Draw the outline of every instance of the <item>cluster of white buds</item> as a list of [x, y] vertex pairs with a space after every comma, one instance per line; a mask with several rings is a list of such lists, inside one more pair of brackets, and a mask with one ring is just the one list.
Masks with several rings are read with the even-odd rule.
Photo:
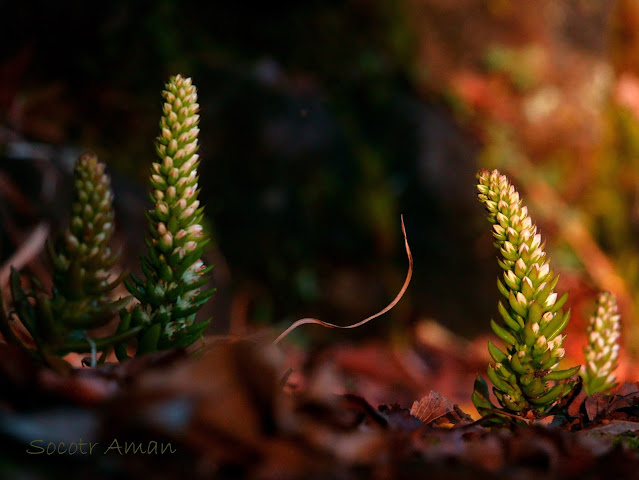
[[584, 381], [584, 387], [588, 395], [613, 389], [616, 384], [614, 372], [619, 358], [619, 349], [618, 340], [620, 336], [620, 317], [615, 296], [608, 292], [601, 292], [598, 298], [595, 313], [590, 319], [587, 329], [588, 339], [587, 345], [584, 349], [586, 363], [581, 370], [581, 375]]
[[[488, 366], [488, 375], [494, 386], [493, 392], [503, 408], [516, 414], [542, 416], [562, 397], [568, 394], [574, 386], [573, 376], [578, 372], [579, 366], [561, 372], [556, 369], [565, 352], [562, 346], [564, 339], [561, 333], [569, 321], [570, 312], [563, 313], [562, 308], [567, 299], [567, 293], [560, 298], [554, 291], [558, 278], [549, 266], [541, 236], [532, 221], [516, 190], [506, 177], [495, 170], [491, 172], [483, 171], [478, 174], [478, 197], [488, 210], [488, 219], [493, 225], [494, 246], [502, 253], [498, 263], [503, 270], [503, 279], [497, 279], [497, 287], [506, 300], [498, 303], [498, 310], [503, 320], [503, 325], [491, 320], [491, 326], [496, 335], [506, 343], [506, 353], [489, 342], [489, 351], [496, 364]], [[480, 413], [491, 408], [488, 399], [476, 391], [472, 398]]]

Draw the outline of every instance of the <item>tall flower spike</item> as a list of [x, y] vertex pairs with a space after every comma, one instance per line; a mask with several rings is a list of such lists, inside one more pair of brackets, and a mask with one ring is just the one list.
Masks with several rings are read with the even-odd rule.
[[108, 282], [108, 270], [117, 262], [118, 256], [111, 251], [109, 244], [115, 228], [112, 204], [113, 198], [109, 178], [105, 171], [105, 165], [99, 161], [95, 155], [84, 152], [75, 163], [73, 182], [71, 217], [70, 225], [64, 233], [56, 248], [48, 250], [54, 265], [54, 286], [60, 295], [70, 300], [74, 300], [90, 297], [104, 300], [104, 296], [116, 285]]
[[[202, 233], [201, 223], [203, 210], [198, 199], [198, 183], [197, 168], [199, 164], [198, 147], [199, 120], [196, 88], [189, 79], [178, 75], [169, 80], [163, 92], [164, 102], [159, 135], [156, 140], [156, 149], [159, 159], [152, 164], [150, 182], [153, 190], [150, 197], [155, 206], [148, 213], [150, 235], [147, 240], [148, 254], [142, 260], [143, 279], [133, 276], [125, 283], [130, 292], [141, 302], [133, 311], [130, 318], [124, 317], [121, 326], [140, 325], [143, 329], [138, 338], [138, 354], [175, 347], [186, 347], [199, 338], [210, 321], [194, 323], [195, 315], [212, 294], [214, 290], [200, 291], [200, 287], [207, 283], [210, 267], [205, 268], [201, 260], [203, 248], [208, 240]], [[125, 355], [121, 349], [119, 357]]]
[[588, 395], [609, 390], [616, 387], [614, 371], [616, 369], [619, 356], [619, 349], [618, 340], [620, 336], [620, 317], [615, 296], [608, 292], [602, 292], [598, 297], [595, 313], [590, 319], [587, 329], [588, 339], [587, 345], [584, 349], [586, 363], [582, 368], [580, 373], [584, 381], [585, 390]]
[[[487, 374], [494, 386], [493, 392], [504, 411], [525, 417], [538, 418], [544, 416], [557, 401], [571, 391], [575, 384], [573, 376], [579, 371], [579, 366], [559, 371], [557, 367], [564, 354], [562, 332], [569, 320], [570, 312], [563, 313], [562, 308], [567, 298], [565, 293], [560, 299], [554, 291], [558, 278], [550, 268], [541, 238], [517, 192], [505, 176], [496, 171], [482, 171], [478, 173], [478, 197], [488, 211], [488, 219], [493, 225], [493, 237], [502, 257], [498, 262], [503, 270], [503, 278], [497, 280], [498, 289], [505, 299], [497, 304], [503, 320], [501, 324], [491, 320], [491, 326], [496, 335], [505, 342], [505, 353], [489, 341], [488, 348], [494, 363], [488, 366]], [[488, 399], [488, 389], [484, 380], [478, 376], [472, 401], [482, 416], [496, 409]]]
[[[105, 167], [94, 154], [85, 153], [80, 156], [75, 165], [73, 180], [71, 219], [69, 226], [55, 243], [47, 242], [49, 255], [54, 268], [53, 281], [53, 297], [49, 298], [40, 288], [35, 292], [26, 293], [23, 289], [18, 271], [11, 271], [11, 289], [17, 315], [32, 337], [38, 349], [33, 355], [53, 363], [53, 356], [72, 352], [95, 352], [108, 349], [117, 343], [135, 334], [136, 330], [124, 329], [115, 336], [93, 339], [85, 332], [106, 325], [129, 302], [130, 296], [111, 302], [110, 293], [121, 281], [120, 277], [110, 281], [109, 270], [116, 262], [119, 255], [114, 255], [108, 245], [114, 230], [113, 196]], [[26, 348], [12, 332], [9, 324], [2, 326], [5, 338]], [[0, 314], [0, 320], [4, 321], [5, 316]]]

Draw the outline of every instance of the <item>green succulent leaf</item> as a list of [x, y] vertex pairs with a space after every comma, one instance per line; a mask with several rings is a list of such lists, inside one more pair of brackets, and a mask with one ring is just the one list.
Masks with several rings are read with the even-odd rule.
[[474, 390], [472, 396], [472, 400], [474, 405], [477, 409], [479, 413], [483, 415], [482, 411], [485, 411], [486, 409], [493, 410], [497, 408], [490, 402], [490, 397], [487, 382], [479, 375], [475, 378], [474, 386]]
[[488, 349], [491, 356], [495, 362], [502, 363], [508, 361], [508, 356], [503, 352], [499, 349], [489, 340], [488, 343]]
[[571, 368], [563, 370], [554, 371], [544, 376], [543, 379], [545, 381], [556, 381], [565, 380], [572, 377], [578, 373], [579, 373], [581, 366], [576, 366]]
[[177, 338], [174, 345], [178, 348], [185, 348], [189, 346], [202, 337], [203, 333], [209, 327], [211, 319], [207, 319], [207, 320], [199, 322], [190, 326], [186, 328], [184, 332], [177, 335]]
[[160, 338], [161, 330], [161, 326], [158, 322], [146, 328], [144, 328], [140, 335], [138, 342], [138, 354], [152, 353], [158, 350], [158, 342]]
[[565, 384], [559, 383], [553, 387], [544, 394], [540, 396], [534, 398], [530, 398], [530, 402], [536, 405], [546, 407], [553, 404], [564, 392]]
[[499, 325], [493, 320], [491, 319], [490, 325], [495, 334], [509, 345], [515, 345], [517, 342], [515, 336]]

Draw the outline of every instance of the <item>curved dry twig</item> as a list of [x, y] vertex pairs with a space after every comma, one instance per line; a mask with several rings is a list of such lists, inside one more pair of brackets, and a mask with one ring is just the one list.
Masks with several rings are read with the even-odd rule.
[[386, 313], [394, 307], [402, 298], [408, 287], [412, 276], [413, 268], [413, 260], [411, 251], [408, 242], [403, 218], [403, 214], [401, 217], [401, 225], [404, 238], [406, 252], [409, 264], [407, 275], [403, 285], [401, 289], [394, 299], [382, 310], [368, 317], [361, 321], [354, 324], [343, 326], [338, 325], [312, 318], [304, 318], [296, 321], [274, 340], [273, 344], [276, 345], [291, 332], [298, 327], [305, 324], [317, 324], [327, 328], [350, 329], [360, 327], [371, 320], [380, 316]]

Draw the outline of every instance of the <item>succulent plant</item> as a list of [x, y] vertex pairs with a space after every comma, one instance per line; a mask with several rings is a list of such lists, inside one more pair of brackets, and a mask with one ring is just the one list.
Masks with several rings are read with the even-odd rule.
[[37, 348], [33, 350], [25, 345], [15, 333], [2, 304], [0, 322], [5, 339], [22, 346], [35, 356], [53, 362], [53, 357], [73, 351], [97, 353], [135, 334], [138, 330], [122, 329], [117, 335], [96, 339], [90, 337], [86, 331], [107, 325], [130, 300], [129, 296], [113, 301], [109, 298], [112, 292], [121, 281], [121, 276], [111, 281], [109, 271], [119, 258], [110, 249], [109, 244], [114, 228], [113, 196], [105, 167], [94, 154], [84, 153], [75, 164], [73, 180], [73, 197], [70, 226], [53, 242], [47, 242], [49, 256], [54, 268], [52, 297], [46, 295], [39, 283], [34, 280], [35, 291], [24, 291], [19, 273], [13, 269], [10, 279], [10, 284], [17, 317], [31, 336]]
[[[197, 168], [199, 164], [198, 147], [199, 120], [196, 88], [189, 79], [178, 75], [169, 80], [163, 92], [164, 100], [160, 134], [155, 142], [159, 160], [153, 164], [150, 179], [152, 190], [151, 197], [154, 207], [148, 212], [149, 230], [150, 234], [147, 240], [148, 251], [141, 264], [144, 279], [133, 275], [126, 282], [127, 288], [141, 302], [130, 314], [122, 317], [121, 328], [126, 329], [130, 325], [141, 326], [142, 330], [138, 337], [138, 354], [175, 347], [186, 347], [201, 336], [209, 321], [195, 323], [196, 313], [212, 294], [214, 290], [199, 291], [207, 283], [210, 267], [205, 267], [201, 259], [203, 248], [210, 240], [204, 235], [201, 225], [203, 210], [198, 199], [198, 183]], [[122, 347], [115, 351], [121, 359], [127, 355]]]
[[[546, 415], [557, 401], [571, 392], [579, 366], [564, 370], [556, 370], [564, 354], [562, 332], [570, 319], [570, 311], [564, 312], [562, 308], [568, 296], [564, 294], [560, 299], [554, 291], [558, 278], [550, 267], [541, 237], [514, 187], [505, 176], [496, 171], [482, 171], [478, 173], [478, 197], [488, 211], [488, 219], [493, 225], [494, 246], [502, 253], [498, 262], [503, 270], [503, 277], [497, 280], [498, 289], [504, 298], [497, 306], [504, 323], [490, 322], [493, 332], [505, 342], [505, 352], [489, 341], [488, 348], [494, 363], [488, 366], [487, 373], [493, 384], [493, 392], [503, 410], [508, 413], [528, 418], [538, 418]], [[486, 382], [478, 375], [473, 396], [473, 402], [481, 415], [500, 411], [490, 401]]]
[[587, 329], [588, 337], [588, 342], [584, 350], [586, 364], [582, 366], [581, 373], [584, 383], [584, 387], [588, 395], [609, 390], [616, 386], [614, 373], [619, 357], [619, 346], [617, 342], [620, 336], [620, 317], [615, 296], [608, 292], [602, 292], [598, 297], [595, 313], [590, 319]]
[[114, 212], [112, 207], [113, 197], [108, 176], [105, 172], [105, 167], [94, 154], [86, 153], [79, 157], [74, 167], [73, 192], [70, 224], [56, 244], [48, 243], [50, 257], [54, 267], [53, 281], [58, 294], [67, 300], [98, 299], [105, 301], [105, 296], [121, 282], [121, 277], [109, 283], [109, 269], [115, 265], [119, 256], [111, 251], [109, 244], [115, 228], [114, 221]]

